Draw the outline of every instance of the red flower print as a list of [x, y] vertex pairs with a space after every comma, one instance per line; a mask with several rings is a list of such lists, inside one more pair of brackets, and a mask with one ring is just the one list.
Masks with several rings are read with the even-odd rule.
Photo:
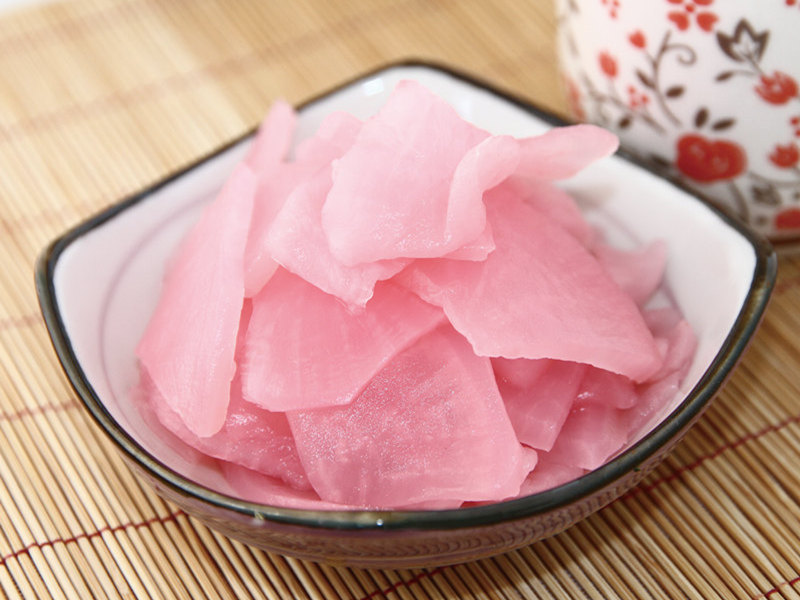
[[718, 17], [712, 13], [708, 12], [703, 12], [697, 14], [696, 20], [699, 27], [705, 31], [708, 32], [712, 31], [714, 23], [718, 20]]
[[776, 70], [771, 76], [762, 75], [759, 84], [754, 87], [755, 91], [767, 102], [778, 105], [784, 104], [794, 97], [798, 95], [798, 84], [792, 77]]
[[793, 128], [795, 137], [800, 137], [800, 115], [796, 116], [790, 117], [790, 124]]
[[724, 140], [713, 141], [696, 134], [686, 134], [677, 141], [677, 152], [676, 167], [689, 178], [702, 183], [709, 183], [731, 179], [737, 176], [744, 171], [747, 162], [744, 150], [736, 143]]
[[602, 0], [602, 4], [607, 7], [609, 12], [609, 16], [613, 19], [617, 18], [618, 11], [620, 7], [620, 0]]
[[604, 51], [599, 54], [599, 61], [601, 69], [606, 76], [610, 78], [616, 77], [617, 73], [617, 61], [606, 51]]
[[667, 16], [669, 20], [673, 22], [679, 30], [684, 31], [690, 27], [692, 14], [697, 24], [703, 31], [711, 32], [718, 19], [716, 14], [707, 10], [697, 9], [700, 7], [710, 6], [714, 0], [673, 0], [668, 0], [669, 4], [682, 5], [684, 11], [676, 10], [669, 12]]
[[628, 86], [628, 106], [632, 109], [636, 109], [641, 106], [647, 105], [650, 101], [649, 96], [645, 93], [641, 92], [631, 85], [632, 86]]
[[800, 229], [800, 208], [789, 208], [781, 211], [775, 216], [775, 228], [778, 230], [785, 230]]
[[646, 39], [644, 35], [640, 29], [630, 34], [628, 38], [632, 45], [636, 47], [641, 49], [645, 48], [646, 44]]
[[683, 31], [687, 30], [690, 24], [689, 18], [685, 13], [677, 11], [673, 11], [668, 14], [668, 18], [677, 26], [679, 30]]
[[780, 168], [790, 168], [796, 166], [800, 160], [800, 152], [794, 143], [789, 143], [785, 145], [776, 144], [776, 145], [773, 151], [769, 156], [770, 161], [776, 166]]

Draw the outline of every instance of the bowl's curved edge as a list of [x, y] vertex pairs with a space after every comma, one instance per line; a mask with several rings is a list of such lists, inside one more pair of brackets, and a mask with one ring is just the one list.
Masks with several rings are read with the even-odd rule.
[[[722, 220], [750, 243], [756, 258], [752, 285], [734, 325], [710, 367], [681, 405], [639, 442], [605, 465], [572, 482], [531, 496], [485, 506], [439, 511], [313, 511], [278, 508], [246, 502], [214, 492], [187, 480], [150, 455], [121, 428], [106, 410], [89, 383], [76, 358], [59, 312], [53, 275], [60, 255], [72, 242], [183, 175], [252, 134], [252, 129], [154, 185], [127, 198], [71, 229], [55, 240], [40, 255], [35, 266], [35, 281], [40, 306], [53, 346], [71, 385], [98, 425], [130, 459], [175, 493], [190, 496], [224, 510], [229, 510], [254, 519], [272, 521], [281, 525], [360, 531], [391, 530], [448, 530], [463, 527], [487, 526], [549, 512], [591, 495], [613, 484], [660, 454], [659, 450], [684, 432], [699, 416], [730, 374], [763, 316], [777, 275], [777, 258], [769, 243], [743, 227], [708, 201], [675, 181], [671, 183], [709, 206]], [[343, 88], [388, 70], [401, 67], [425, 68], [455, 78], [496, 95], [553, 125], [566, 125], [566, 121], [533, 105], [529, 102], [486, 82], [451, 67], [424, 60], [411, 59], [388, 64], [356, 77], [301, 104], [300, 108]], [[633, 155], [620, 151], [625, 159], [648, 171], [653, 170]]]

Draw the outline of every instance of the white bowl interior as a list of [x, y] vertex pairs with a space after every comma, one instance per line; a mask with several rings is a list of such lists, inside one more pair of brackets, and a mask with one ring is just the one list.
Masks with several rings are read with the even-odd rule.
[[[231, 492], [211, 461], [196, 461], [180, 451], [144, 422], [130, 397], [139, 377], [134, 350], [156, 305], [168, 257], [247, 150], [248, 139], [176, 179], [74, 240], [59, 256], [54, 272], [54, 288], [61, 320], [84, 375], [113, 418], [148, 452], [172, 469], [202, 485], [227, 493]], [[678, 405], [707, 370], [736, 321], [754, 277], [756, 254], [750, 242], [702, 203], [663, 180], [621, 158], [612, 157], [589, 168], [563, 185], [580, 201], [588, 216], [616, 243], [623, 246], [662, 238], [669, 246], [669, 260], [665, 282], [668, 293], [662, 293], [654, 302], [676, 302], [698, 335], [699, 344], [690, 371], [670, 406], [638, 432], [637, 439], [644, 435]], [[434, 68], [419, 66], [397, 66], [346, 87], [303, 108], [299, 119], [298, 140], [310, 136], [329, 112], [342, 109], [363, 119], [378, 110], [398, 81], [408, 78], [416, 79], [452, 104], [463, 117], [490, 131], [523, 137], [544, 132], [550, 125], [507, 100]]]

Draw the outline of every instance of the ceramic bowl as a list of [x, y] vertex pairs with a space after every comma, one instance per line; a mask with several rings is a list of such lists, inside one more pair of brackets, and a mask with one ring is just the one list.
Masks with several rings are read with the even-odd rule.
[[[557, 533], [604, 506], [637, 484], [663, 457], [704, 410], [734, 366], [760, 320], [774, 281], [776, 261], [768, 245], [710, 207], [707, 203], [620, 155], [600, 162], [567, 183], [590, 219], [621, 245], [661, 238], [667, 241], [670, 255], [665, 286], [696, 332], [700, 344], [686, 380], [669, 407], [641, 430], [627, 449], [600, 468], [570, 483], [527, 497], [485, 506], [437, 511], [319, 511], [278, 508], [241, 501], [227, 486], [213, 461], [195, 463], [163, 441], [132, 405], [131, 392], [138, 378], [134, 348], [156, 304], [165, 266], [172, 251], [251, 143], [250, 134], [175, 175], [101, 213], [55, 240], [42, 254], [35, 274], [41, 306], [56, 351], [68, 378], [87, 409], [134, 470], [161, 495], [219, 532], [266, 550], [312, 560], [369, 567], [405, 567], [455, 563], [507, 551]], [[466, 118], [489, 131], [525, 136], [544, 132], [559, 121], [533, 107], [470, 78], [437, 66], [402, 63], [368, 74], [300, 106], [299, 137], [309, 136], [328, 112], [344, 109], [362, 118], [377, 110], [398, 80], [417, 79], [450, 102]]]

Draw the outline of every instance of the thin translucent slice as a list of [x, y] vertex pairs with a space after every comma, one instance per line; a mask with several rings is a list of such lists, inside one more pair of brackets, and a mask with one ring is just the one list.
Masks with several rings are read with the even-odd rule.
[[349, 305], [364, 307], [373, 294], [376, 281], [390, 278], [407, 265], [410, 259], [398, 259], [378, 261], [354, 266], [344, 266], [331, 254], [322, 226], [320, 212], [331, 185], [331, 170], [327, 166], [292, 192], [272, 224], [267, 240], [267, 248], [274, 260], [288, 270], [298, 275], [321, 290], [339, 298]]
[[574, 175], [589, 165], [614, 153], [620, 142], [614, 134], [602, 128], [587, 124], [580, 124], [571, 126], [554, 128], [541, 135], [520, 140], [520, 157], [516, 172], [519, 176], [539, 180], [556, 180], [565, 179]]
[[492, 357], [491, 361], [494, 373], [498, 384], [507, 384], [519, 388], [527, 388], [532, 386], [549, 365], [550, 361], [543, 359], [538, 360], [524, 359], [508, 359], [501, 357]]
[[496, 245], [495, 250], [482, 262], [458, 261], [444, 259], [416, 260], [395, 279], [411, 288], [429, 302], [441, 305], [453, 326], [471, 342], [476, 353], [482, 356], [500, 356], [508, 358], [549, 358], [585, 363], [626, 375], [635, 381], [645, 380], [661, 366], [661, 356], [636, 304], [613, 282], [597, 262], [573, 236], [518, 198], [505, 194], [496, 202], [493, 195], [498, 188], [487, 193], [487, 210]]
[[236, 377], [232, 386], [230, 404], [225, 422], [220, 431], [209, 437], [200, 437], [191, 432], [183, 423], [182, 419], [164, 403], [163, 398], [152, 386], [142, 385], [147, 393], [146, 401], [150, 403], [162, 425], [185, 443], [209, 456], [231, 462], [280, 479], [296, 490], [309, 490], [310, 485], [300, 462], [292, 435], [285, 414], [270, 412], [242, 400], [240, 378]]
[[563, 426], [560, 434], [548, 457], [558, 463], [589, 470], [598, 468], [623, 447], [627, 441], [631, 418], [631, 412], [593, 403], [576, 403]]
[[558, 486], [578, 478], [585, 474], [586, 470], [576, 466], [560, 464], [556, 462], [545, 452], [539, 452], [539, 460], [536, 466], [526, 478], [523, 482], [520, 492], [520, 497], [535, 494]]
[[323, 499], [340, 503], [388, 507], [455, 498], [474, 501], [498, 500], [517, 495], [522, 481], [535, 464], [535, 452], [520, 445], [515, 436], [495, 384], [489, 359], [475, 356], [467, 342], [446, 324], [423, 337], [388, 363], [350, 405], [309, 411], [295, 411], [288, 414], [303, 465], [315, 489]]
[[584, 403], [593, 403], [620, 409], [625, 409], [633, 407], [639, 398], [634, 384], [628, 377], [593, 367], [588, 367], [577, 393], [577, 401]]
[[[437, 256], [450, 252], [480, 235], [484, 228], [485, 214], [481, 200], [482, 186], [489, 186], [508, 169], [508, 147], [514, 153], [518, 144], [511, 137], [488, 143], [492, 147], [465, 157], [469, 151], [489, 137], [487, 133], [462, 120], [452, 107], [416, 82], [403, 80], [396, 88], [382, 109], [373, 117], [364, 123], [353, 146], [334, 166], [333, 185], [322, 212], [322, 222], [333, 253], [342, 263], [350, 265], [400, 257]], [[453, 179], [462, 160], [466, 161], [456, 184]], [[451, 183], [455, 191], [451, 199]]]
[[697, 341], [694, 331], [678, 310], [670, 307], [651, 309], [644, 312], [645, 320], [658, 341], [662, 341], [665, 348], [665, 359], [661, 370], [654, 375], [652, 380], [673, 372], [678, 372], [681, 379], [685, 377], [697, 347]]
[[269, 410], [284, 411], [347, 404], [356, 396], [378, 370], [397, 353], [444, 320], [441, 309], [425, 303], [405, 289], [390, 282], [382, 282], [375, 286], [375, 294], [365, 309], [353, 313], [339, 300], [284, 269], [279, 269], [253, 302], [253, 313], [245, 338], [245, 350], [242, 365], [243, 386], [245, 399]]
[[266, 243], [269, 231], [276, 216], [280, 211], [284, 203], [293, 190], [322, 167], [312, 163], [280, 163], [267, 176], [260, 178], [245, 254], [245, 293], [248, 298], [255, 296], [263, 287], [274, 273], [278, 266], [270, 254]]
[[245, 161], [255, 173], [269, 172], [278, 164], [283, 161], [289, 150], [294, 132], [297, 116], [292, 106], [283, 100], [276, 100], [272, 105], [268, 113], [262, 122], [246, 157]]
[[667, 250], [666, 243], [661, 240], [657, 240], [634, 250], [624, 250], [602, 243], [598, 243], [592, 248], [592, 252], [614, 281], [640, 305], [645, 304], [660, 286], [663, 279], [667, 257]]
[[348, 113], [338, 111], [329, 114], [324, 118], [317, 131], [312, 137], [299, 143], [294, 154], [296, 162], [312, 162], [318, 164], [325, 164], [338, 157], [346, 150], [352, 146], [363, 123], [359, 119]]
[[633, 432], [640, 432], [644, 426], [660, 421], [673, 404], [689, 369], [697, 347], [697, 339], [692, 329], [677, 310], [671, 307], [645, 311], [646, 320], [664, 349], [665, 360], [663, 366], [649, 381], [637, 386], [639, 396], [631, 426]]
[[399, 510], [415, 510], [419, 511], [442, 510], [450, 510], [458, 508], [464, 504], [463, 501], [455, 499], [435, 499], [437, 500], [432, 500], [394, 507]]
[[660, 308], [648, 309], [642, 312], [646, 323], [654, 336], [661, 337], [666, 337], [683, 318], [679, 310], [671, 306], [665, 306]]
[[315, 135], [299, 144], [294, 162], [280, 162], [261, 172], [245, 259], [246, 275], [245, 279], [246, 297], [253, 297], [260, 291], [279, 266], [270, 253], [268, 238], [274, 221], [292, 192], [317, 174], [320, 170], [328, 168], [331, 161], [338, 157], [351, 145], [360, 126], [360, 120], [345, 113], [333, 113], [324, 119]]
[[495, 246], [490, 224], [487, 222], [483, 232], [474, 240], [465, 244], [453, 251], [444, 255], [444, 258], [459, 260], [482, 261], [494, 250]]
[[202, 437], [214, 435], [224, 424], [230, 397], [230, 386], [236, 369], [234, 355], [244, 295], [243, 259], [255, 188], [255, 176], [244, 164], [236, 169], [216, 200], [204, 210], [199, 221], [179, 248], [166, 277], [160, 301], [137, 348], [137, 355], [170, 409], [177, 413], [191, 432]]
[[680, 389], [681, 378], [677, 372], [672, 372], [653, 381], [640, 385], [638, 390], [639, 398], [636, 406], [632, 412], [630, 428], [632, 434], [636, 435], [648, 431], [665, 417], [668, 409], [675, 399]]
[[[381, 507], [348, 505], [322, 501], [313, 489], [305, 490], [298, 490], [289, 486], [277, 479], [252, 470], [247, 469], [238, 465], [220, 461], [220, 467], [226, 480], [236, 493], [238, 497], [246, 501], [273, 506], [305, 510], [373, 510]], [[391, 507], [398, 510], [441, 510], [458, 508], [462, 503], [457, 500], [437, 500], [401, 506]]]
[[[494, 136], [484, 140], [468, 151], [458, 164], [454, 172], [448, 195], [445, 234], [446, 245], [452, 253], [466, 244], [486, 243], [478, 239], [487, 233], [485, 210], [483, 202], [483, 195], [485, 191], [496, 186], [509, 177], [517, 165], [519, 153], [519, 142], [510, 136]], [[421, 256], [441, 256], [427, 252]], [[487, 231], [491, 235], [491, 227]]]
[[[527, 361], [531, 369], [538, 374], [530, 384], [524, 387], [518, 387], [502, 380], [498, 381], [498, 386], [516, 435], [520, 442], [538, 450], [549, 451], [553, 446], [572, 407], [587, 368], [584, 364], [556, 360], [542, 359], [539, 361]], [[544, 362], [543, 369], [536, 363]]]
[[594, 229], [585, 219], [580, 209], [571, 195], [551, 182], [536, 180], [527, 180], [518, 176], [510, 178], [501, 185], [511, 193], [521, 196], [529, 205], [543, 213], [570, 233], [586, 247], [591, 246], [596, 236]]
[[220, 467], [227, 482], [236, 493], [238, 497], [246, 501], [265, 505], [304, 510], [342, 510], [363, 509], [368, 507], [345, 506], [329, 502], [322, 501], [313, 489], [303, 490], [298, 490], [275, 478], [230, 462], [220, 461]]

